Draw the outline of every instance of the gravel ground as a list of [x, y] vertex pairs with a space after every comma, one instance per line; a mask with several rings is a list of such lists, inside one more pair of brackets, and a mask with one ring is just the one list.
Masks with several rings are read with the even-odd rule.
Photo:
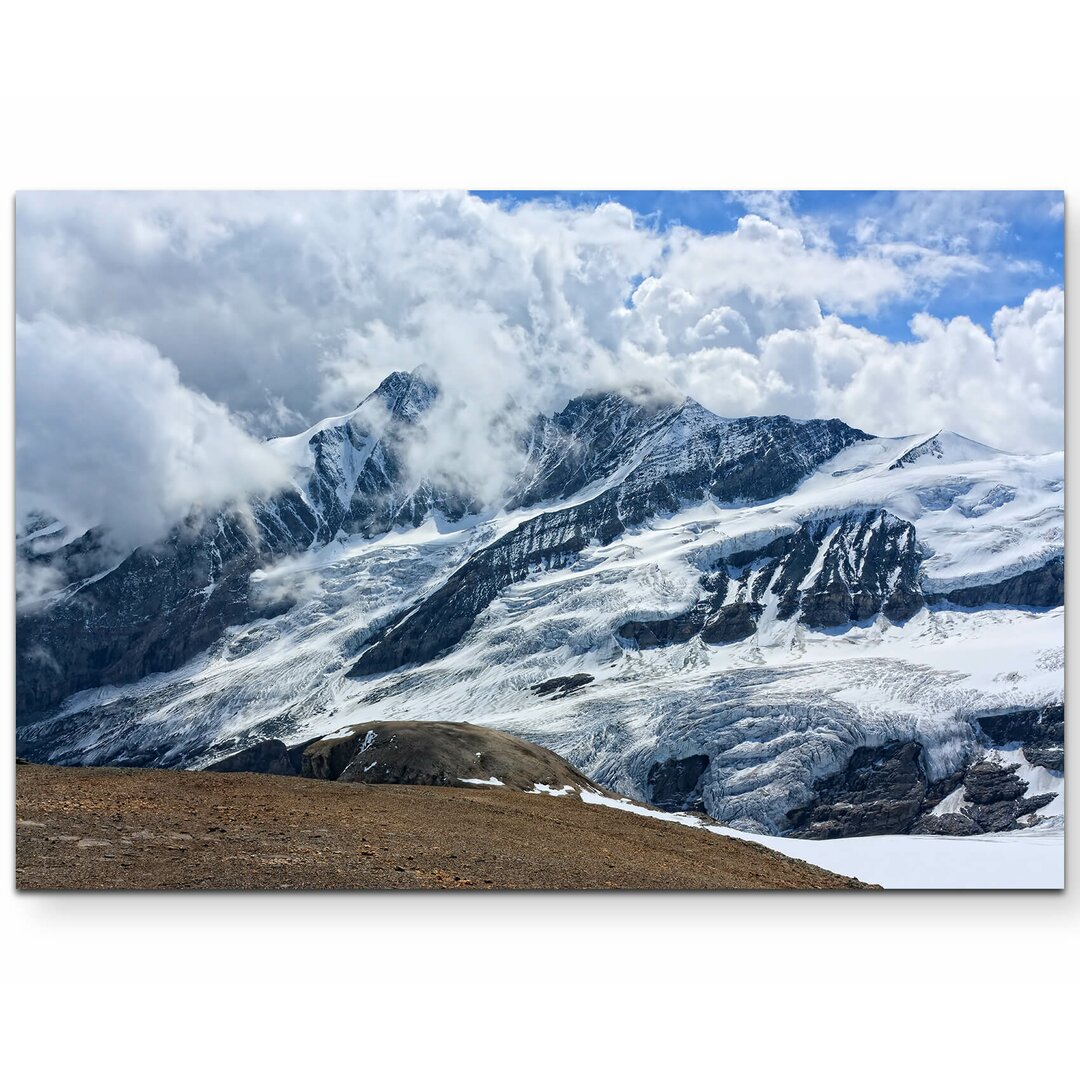
[[551, 889], [860, 888], [861, 883], [745, 842], [580, 802], [575, 796], [553, 797], [506, 790], [351, 784], [277, 776], [101, 768], [65, 768], [18, 764], [16, 882], [19, 889], [380, 889], [386, 888]]

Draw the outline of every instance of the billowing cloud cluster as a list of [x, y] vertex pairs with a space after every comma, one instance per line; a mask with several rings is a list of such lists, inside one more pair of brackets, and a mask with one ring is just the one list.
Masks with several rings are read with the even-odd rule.
[[[914, 341], [897, 343], [828, 315], [800, 328], [784, 328], [758, 337], [751, 346], [711, 344], [697, 350], [676, 351], [672, 356], [680, 387], [723, 416], [781, 412], [797, 416], [838, 416], [875, 434], [895, 435], [949, 428], [986, 443], [1013, 450], [1046, 451], [1062, 446], [1064, 406], [1064, 292], [1059, 288], [1033, 291], [1019, 307], [1000, 308], [988, 330], [962, 316], [945, 321], [920, 313], [911, 320]], [[740, 325], [735, 314], [727, 317]]]
[[183, 385], [176, 368], [145, 340], [118, 331], [88, 329], [43, 317], [31, 322], [16, 321], [16, 347], [19, 365], [16, 393], [17, 510], [51, 515], [77, 531], [104, 523], [126, 544], [135, 545], [157, 539], [186, 514], [275, 489], [287, 478], [280, 460], [237, 424], [225, 407]]
[[[828, 228], [797, 214], [783, 195], [744, 196], [745, 214], [730, 231], [707, 235], [679, 226], [660, 229], [617, 203], [577, 209], [538, 202], [507, 206], [458, 193], [248, 193], [70, 194], [22, 194], [17, 201], [17, 304], [18, 482], [20, 502], [84, 521], [102, 520], [134, 540], [158, 534], [190, 502], [208, 502], [276, 482], [274, 462], [255, 437], [296, 431], [324, 415], [351, 409], [388, 371], [428, 365], [445, 391], [417, 449], [418, 463], [487, 496], [496, 493], [506, 461], [506, 437], [524, 417], [559, 407], [570, 395], [590, 387], [657, 382], [691, 394], [718, 412], [837, 416], [877, 434], [899, 434], [945, 426], [1012, 449], [1044, 450], [1061, 445], [1063, 419], [1063, 293], [1053, 287], [1000, 310], [987, 328], [962, 317], [942, 321], [918, 312], [942, 283], [987, 272], [997, 218], [979, 202], [966, 207], [978, 225], [969, 244], [944, 228], [962, 209], [953, 200], [899, 201], [891, 218], [876, 212], [853, 223], [848, 245], [835, 247]], [[887, 305], [910, 304], [913, 340], [897, 342], [854, 325]]]

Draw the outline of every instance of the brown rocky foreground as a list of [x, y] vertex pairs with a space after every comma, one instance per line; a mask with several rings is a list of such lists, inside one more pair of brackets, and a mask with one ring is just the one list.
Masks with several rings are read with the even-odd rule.
[[65, 768], [21, 764], [17, 766], [16, 882], [19, 889], [241, 889], [409, 888], [542, 889], [866, 888], [860, 883], [749, 843], [582, 802], [576, 796], [554, 797], [496, 788], [471, 789], [396, 785], [346, 784], [284, 776], [103, 768]]

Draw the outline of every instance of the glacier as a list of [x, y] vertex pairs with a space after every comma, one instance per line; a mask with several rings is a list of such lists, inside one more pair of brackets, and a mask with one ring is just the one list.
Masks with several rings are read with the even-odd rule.
[[[522, 440], [522, 471], [494, 507], [410, 473], [401, 447], [438, 392], [420, 376], [397, 373], [354, 411], [272, 444], [293, 469], [294, 485], [276, 499], [221, 513], [161, 551], [143, 550], [92, 574], [66, 550], [77, 543], [47, 523], [19, 538], [22, 548], [67, 574], [62, 586], [19, 615], [19, 753], [48, 762], [199, 767], [263, 738], [297, 743], [345, 726], [381, 720], [464, 720], [505, 730], [549, 747], [597, 782], [629, 798], [653, 803], [662, 788], [728, 829], [780, 836], [860, 749], [917, 744], [923, 785], [945, 784], [988, 755], [1023, 774], [1030, 794], [1050, 797], [1027, 818], [1039, 831], [1062, 827], [1061, 770], [1035, 771], [1020, 747], [991, 747], [978, 718], [1061, 706], [1064, 690], [1064, 455], [1012, 455], [941, 430], [899, 438], [875, 438], [835, 421], [716, 417], [696, 403], [602, 393], [576, 399], [555, 417], [540, 417]], [[579, 674], [593, 680], [554, 700], [530, 689], [548, 678]], [[182, 647], [160, 649], [175, 624]], [[959, 782], [942, 796], [964, 805]]]

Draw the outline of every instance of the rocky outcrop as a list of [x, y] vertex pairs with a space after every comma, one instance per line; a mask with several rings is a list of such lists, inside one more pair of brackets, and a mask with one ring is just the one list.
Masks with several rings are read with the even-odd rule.
[[981, 607], [994, 604], [1016, 607], [1050, 608], [1064, 605], [1064, 556], [1057, 556], [1042, 566], [996, 582], [975, 586], [960, 588], [936, 594], [931, 599], [936, 602], [944, 601], [960, 607]]
[[706, 619], [700, 633], [701, 639], [708, 644], [717, 645], [727, 644], [744, 639], [755, 631], [757, 623], [765, 608], [759, 603], [748, 602], [743, 601], [723, 605], [710, 614]]
[[616, 630], [617, 636], [645, 648], [685, 642], [699, 635], [705, 643], [719, 645], [742, 640], [753, 633], [771, 595], [778, 597], [776, 612], [780, 620], [795, 618], [811, 628], [830, 628], [858, 622], [881, 614], [893, 621], [905, 621], [924, 604], [919, 585], [921, 559], [913, 526], [882, 510], [809, 522], [760, 548], [731, 554], [701, 580], [706, 596], [685, 614], [663, 619], [625, 622]]
[[[955, 812], [923, 815], [912, 827], [911, 832], [938, 835], [975, 835], [987, 832], [1011, 831], [1034, 823], [1033, 814], [1051, 804], [1056, 796], [1052, 793], [1027, 796], [1029, 784], [1019, 776], [1019, 763], [1004, 764], [992, 755], [977, 761], [953, 780], [953, 793], [962, 797]], [[1063, 706], [1057, 705], [1037, 709], [1021, 710], [977, 716], [974, 721], [988, 747], [1020, 747], [1029, 764], [1060, 771], [1063, 767]]]
[[298, 770], [291, 761], [287, 745], [279, 740], [271, 739], [256, 743], [207, 766], [204, 771], [229, 773], [236, 772], [246, 772], [277, 775], [298, 775]]
[[971, 803], [984, 806], [1017, 799], [1026, 791], [1027, 785], [1014, 775], [1019, 768], [1016, 764], [1006, 767], [999, 766], [987, 761], [981, 761], [970, 767], [965, 774], [964, 783], [967, 798]]
[[[896, 742], [856, 749], [843, 770], [818, 782], [812, 802], [788, 813], [786, 835], [816, 839], [899, 833], [963, 836], [1014, 830], [1031, 823], [1030, 815], [1048, 805], [1056, 797], [1051, 793], [1027, 797], [1028, 784], [1017, 775], [1020, 766], [983, 758], [952, 775], [930, 782], [926, 771], [923, 747], [917, 742]], [[930, 812], [952, 794], [955, 809], [937, 814]]]
[[530, 690], [536, 695], [542, 697], [551, 695], [551, 700], [557, 700], [581, 691], [586, 686], [595, 680], [593, 675], [586, 673], [578, 673], [574, 675], [555, 677], [530, 686]]
[[990, 745], [999, 747], [1019, 743], [1027, 761], [1031, 764], [1059, 772], [1064, 772], [1064, 707], [1060, 705], [1050, 705], [1042, 708], [980, 715], [974, 718]]
[[1028, 784], [1017, 775], [1019, 764], [1004, 765], [991, 759], [984, 759], [973, 764], [963, 773], [958, 790], [962, 790], [963, 800], [958, 810], [940, 815], [926, 814], [910, 830], [914, 833], [941, 835], [974, 835], [982, 833], [1011, 831], [1033, 823], [1032, 814], [1050, 804], [1055, 798], [1054, 794], [1048, 793], [1027, 797]]
[[656, 762], [648, 769], [647, 782], [651, 802], [659, 808], [670, 811], [691, 811], [704, 812], [701, 781], [710, 763], [708, 755], [697, 754], [679, 758], [671, 758]]
[[[640, 459], [619, 483], [585, 503], [535, 516], [471, 557], [445, 584], [402, 616], [357, 661], [350, 673], [354, 678], [373, 675], [433, 659], [459, 643], [477, 617], [502, 590], [538, 569], [555, 569], [567, 565], [590, 544], [607, 545], [629, 528], [709, 493], [719, 499], [748, 502], [782, 495], [823, 461], [866, 435], [835, 420], [795, 422], [785, 417], [720, 420], [692, 401], [677, 408], [646, 410], [614, 395], [605, 395], [568, 405], [576, 418], [598, 409], [605, 416], [610, 446], [618, 442], [612, 429]], [[547, 445], [539, 456], [546, 476], [582, 484], [598, 480], [578, 462], [567, 474], [549, 462]], [[523, 497], [531, 502], [566, 490], [534, 478]], [[715, 628], [718, 636], [726, 631], [723, 619]], [[737, 619], [727, 632], [738, 629]]]
[[[771, 590], [780, 594], [783, 611], [798, 609], [799, 621], [810, 627], [829, 628], [859, 622], [879, 614], [897, 622], [907, 619], [924, 605], [918, 582], [921, 559], [913, 526], [882, 510], [803, 526], [790, 542], [790, 556], [778, 566]], [[811, 548], [816, 560], [820, 555], [820, 570], [807, 582], [804, 567]]]
[[970, 816], [960, 813], [944, 813], [936, 816], [928, 815], [918, 821], [910, 831], [914, 834], [952, 836], [969, 836], [981, 834], [984, 830]]
[[[616, 632], [617, 636], [642, 648], [650, 648], [682, 643], [688, 641], [701, 632], [705, 624], [706, 612], [696, 608], [682, 615], [666, 619], [639, 621], [630, 621], [621, 625]], [[751, 625], [750, 632], [755, 628]]]
[[727, 644], [744, 639], [752, 634], [764, 609], [760, 603], [740, 602], [715, 607], [715, 596], [683, 615], [667, 619], [626, 622], [616, 630], [618, 636], [643, 648], [648, 648], [686, 642], [698, 634], [705, 643], [715, 645]]
[[220, 638], [226, 627], [281, 614], [293, 601], [267, 601], [252, 592], [251, 572], [317, 543], [326, 543], [342, 529], [372, 535], [405, 520], [417, 523], [434, 507], [451, 519], [470, 507], [459, 499], [407, 481], [398, 448], [403, 430], [415, 423], [438, 394], [422, 377], [395, 372], [362, 404], [352, 418], [314, 432], [308, 441], [312, 465], [293, 485], [270, 499], [256, 500], [246, 508], [225, 508], [205, 518], [193, 516], [160, 544], [135, 549], [117, 564], [101, 537], [90, 533], [48, 553], [49, 567], [73, 583], [65, 597], [21, 611], [18, 617], [16, 709], [21, 722], [33, 718], [76, 691], [102, 685], [131, 683], [150, 674], [173, 670]]
[[908, 832], [923, 811], [930, 785], [922, 762], [923, 748], [918, 742], [892, 742], [879, 747], [861, 747], [853, 753], [845, 770], [818, 783], [813, 802], [788, 813], [788, 835], [804, 838], [821, 839]]
[[964, 789], [968, 803], [963, 812], [985, 832], [1007, 831], [1016, 828], [1019, 819], [1049, 804], [1055, 796], [1047, 794], [1024, 799], [1028, 784], [1015, 775], [1020, 767], [1016, 764], [1002, 766], [989, 761], [981, 761], [969, 768], [964, 776]]
[[465, 787], [502, 786], [529, 791], [540, 785], [556, 789], [569, 786], [597, 790], [596, 785], [553, 752], [510, 734], [465, 723], [427, 722], [388, 722], [355, 726], [344, 733], [318, 740], [307, 746], [302, 756], [301, 775], [317, 779], [374, 784], [411, 784]]

